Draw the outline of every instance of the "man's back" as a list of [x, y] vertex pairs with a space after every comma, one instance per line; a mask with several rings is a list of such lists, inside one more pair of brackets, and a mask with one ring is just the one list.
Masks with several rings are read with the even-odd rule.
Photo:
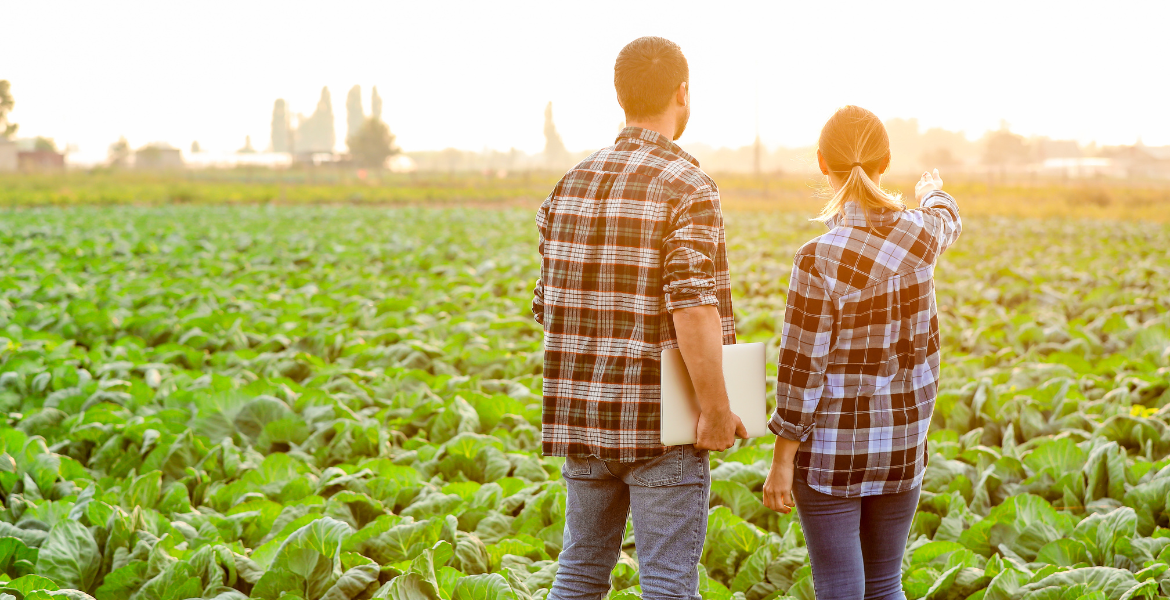
[[613, 146], [594, 153], [565, 175], [542, 205], [537, 217], [542, 265], [532, 310], [545, 331], [543, 452], [550, 456], [595, 456], [603, 460], [628, 462], [655, 457], [665, 452], [659, 437], [659, 369], [661, 350], [678, 347], [670, 311], [710, 304], [719, 307], [724, 344], [735, 343], [725, 239], [717, 189], [692, 158], [661, 133], [627, 126]]

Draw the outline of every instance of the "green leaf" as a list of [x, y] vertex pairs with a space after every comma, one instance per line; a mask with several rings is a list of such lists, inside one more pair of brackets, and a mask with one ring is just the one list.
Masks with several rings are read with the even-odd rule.
[[461, 579], [454, 589], [451, 600], [519, 600], [518, 596], [504, 577], [495, 573], [472, 575]]
[[84, 590], [92, 590], [101, 565], [101, 555], [93, 536], [87, 528], [76, 521], [64, 520], [54, 525], [44, 543], [39, 550], [36, 566], [37, 573], [53, 580], [63, 587]]
[[35, 565], [38, 552], [35, 548], [29, 548], [22, 540], [12, 537], [0, 537], [0, 574], [6, 574], [12, 578], [16, 578], [26, 574], [18, 565], [25, 564]]
[[1018, 593], [1022, 594], [1023, 598], [1038, 597], [1042, 591], [1051, 588], [1066, 589], [1076, 585], [1083, 585], [1087, 590], [1102, 591], [1110, 598], [1119, 598], [1137, 584], [1136, 579], [1132, 573], [1126, 570], [1107, 567], [1087, 567], [1055, 573], [1019, 588]]
[[490, 570], [491, 560], [485, 545], [478, 537], [461, 532], [457, 534], [452, 565], [457, 569], [470, 575], [474, 575], [486, 573]]
[[279, 600], [283, 592], [292, 592], [303, 593], [306, 585], [304, 577], [285, 568], [271, 568], [263, 574], [252, 590], [252, 596], [265, 600]]
[[951, 541], [934, 541], [923, 545], [914, 550], [911, 556], [911, 564], [922, 564], [929, 563], [937, 559], [945, 557], [954, 551], [964, 549], [964, 545]]
[[1043, 442], [1035, 446], [1031, 452], [1024, 457], [1023, 463], [1035, 473], [1046, 472], [1050, 473], [1054, 476], [1059, 476], [1065, 473], [1079, 470], [1084, 466], [1087, 456], [1071, 438], [1062, 438]]
[[15, 579], [7, 583], [0, 584], [0, 590], [7, 591], [15, 591], [26, 595], [30, 592], [37, 590], [41, 590], [56, 591], [60, 589], [54, 581], [46, 577], [33, 574], [28, 574]]
[[1045, 545], [1039, 552], [1035, 560], [1039, 562], [1061, 566], [1072, 566], [1082, 562], [1090, 561], [1090, 556], [1083, 542], [1066, 538], [1052, 541]]
[[344, 572], [340, 578], [326, 592], [320, 600], [351, 600], [357, 596], [378, 580], [379, 569], [376, 565], [364, 564], [352, 568]]
[[277, 551], [272, 563], [272, 569], [286, 569], [304, 579], [308, 597], [318, 598], [342, 576], [340, 556], [342, 541], [354, 531], [347, 524], [325, 516], [308, 524], [292, 533], [281, 545]]
[[750, 521], [759, 516], [770, 512], [763, 504], [759, 497], [742, 484], [734, 481], [711, 481], [711, 504], [716, 505], [724, 505], [731, 509], [733, 513], [742, 518]]
[[983, 600], [1012, 600], [1017, 598], [1022, 586], [1026, 585], [1030, 577], [1027, 573], [1013, 568], [1007, 568], [996, 575], [989, 584], [983, 596]]
[[146, 574], [149, 566], [144, 562], [134, 561], [106, 575], [101, 586], [95, 592], [95, 596], [104, 600], [128, 600], [142, 585], [147, 579]]
[[429, 520], [397, 525], [378, 535], [367, 540], [363, 546], [362, 552], [382, 564], [412, 559], [439, 541], [444, 524], [444, 518], [434, 518]]

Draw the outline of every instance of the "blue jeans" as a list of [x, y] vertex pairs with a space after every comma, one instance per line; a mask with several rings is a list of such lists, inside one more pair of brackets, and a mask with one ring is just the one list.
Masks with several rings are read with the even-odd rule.
[[642, 597], [648, 600], [699, 600], [697, 567], [701, 556], [706, 533], [710, 483], [709, 452], [688, 445], [672, 447], [663, 455], [650, 460], [631, 463], [606, 462], [595, 458], [568, 458], [562, 470], [567, 490], [566, 523], [558, 570], [548, 600], [600, 600], [610, 590], [610, 575], [619, 557], [628, 515], [632, 516]]
[[813, 490], [799, 471], [794, 477], [793, 492], [811, 563], [817, 600], [862, 599], [905, 600], [901, 579], [901, 565], [906, 544], [918, 502], [920, 486], [900, 493], [851, 498], [837, 497]]

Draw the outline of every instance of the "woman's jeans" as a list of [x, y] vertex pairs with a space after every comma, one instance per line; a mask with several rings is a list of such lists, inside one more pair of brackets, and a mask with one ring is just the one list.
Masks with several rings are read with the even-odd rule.
[[817, 600], [860, 599], [906, 600], [901, 583], [901, 565], [906, 544], [918, 502], [920, 487], [894, 494], [847, 498], [832, 496], [812, 489], [799, 471], [794, 477], [793, 488], [796, 504], [811, 562]]
[[701, 556], [706, 533], [710, 483], [709, 452], [688, 445], [672, 447], [661, 457], [632, 463], [607, 462], [594, 458], [568, 458], [562, 470], [567, 490], [566, 523], [558, 570], [548, 600], [600, 600], [610, 590], [610, 575], [619, 557], [628, 515], [632, 516], [642, 598], [649, 600], [699, 600], [697, 567]]

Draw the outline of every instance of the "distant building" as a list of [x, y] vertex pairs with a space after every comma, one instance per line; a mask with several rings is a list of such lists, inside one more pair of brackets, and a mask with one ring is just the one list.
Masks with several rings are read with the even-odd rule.
[[17, 145], [13, 142], [6, 139], [0, 138], [0, 172], [13, 172], [19, 169], [19, 165]]
[[64, 154], [49, 150], [31, 150], [17, 152], [18, 165], [20, 170], [26, 172], [56, 171], [65, 169], [65, 159]]
[[155, 170], [163, 170], [182, 169], [184, 165], [180, 150], [165, 144], [150, 144], [135, 151], [134, 162], [136, 169]]
[[1170, 147], [1150, 147], [1139, 143], [1134, 145], [1108, 149], [1108, 156], [1120, 165], [1125, 177], [1136, 178], [1170, 178]]
[[1039, 165], [1038, 172], [1043, 175], [1071, 178], [1103, 177], [1125, 177], [1124, 168], [1111, 158], [1091, 157], [1079, 157], [1077, 158], [1047, 158]]
[[1078, 143], [1074, 140], [1054, 140], [1046, 138], [1039, 138], [1034, 141], [1034, 152], [1039, 159], [1043, 160], [1057, 158], [1079, 158], [1083, 156], [1083, 152]]
[[418, 166], [414, 160], [405, 154], [398, 154], [388, 159], [388, 168], [391, 172], [398, 173], [412, 173], [418, 171]]

